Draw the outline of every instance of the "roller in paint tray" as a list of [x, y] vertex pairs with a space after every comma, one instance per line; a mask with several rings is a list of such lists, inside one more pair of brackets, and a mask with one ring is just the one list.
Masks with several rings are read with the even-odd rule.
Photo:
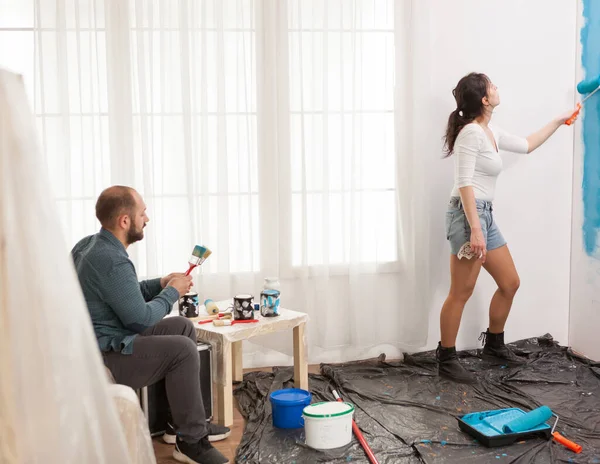
[[[581, 446], [568, 440], [554, 430], [559, 419], [547, 406], [543, 406], [527, 413], [518, 408], [511, 408], [470, 413], [457, 417], [460, 429], [472, 436], [485, 446], [492, 447], [509, 445], [527, 438], [540, 437], [547, 439], [553, 437], [557, 441], [576, 453], [581, 452]], [[545, 422], [554, 415], [556, 419], [553, 427], [548, 426]]]
[[593, 79], [582, 81], [577, 85], [577, 92], [583, 95], [588, 94], [581, 102], [577, 104], [577, 108], [570, 118], [564, 123], [571, 126], [579, 114], [582, 108], [584, 103], [597, 92], [600, 90], [600, 76]]
[[583, 450], [581, 446], [567, 439], [559, 433], [554, 431], [559, 419], [559, 415], [553, 414], [549, 407], [545, 406], [541, 406], [520, 417], [514, 419], [507, 423], [503, 427], [503, 432], [508, 433], [513, 433], [524, 432], [542, 424], [543, 424], [553, 416], [557, 417], [551, 430], [551, 434], [556, 441], [576, 453], [579, 453]]

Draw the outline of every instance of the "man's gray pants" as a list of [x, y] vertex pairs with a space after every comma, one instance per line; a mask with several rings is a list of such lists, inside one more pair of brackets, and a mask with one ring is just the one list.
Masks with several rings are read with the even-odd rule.
[[112, 351], [103, 353], [105, 364], [111, 372], [117, 383], [126, 385], [136, 390], [164, 379], [175, 430], [180, 438], [187, 442], [197, 442], [208, 434], [205, 411], [201, 395], [199, 354], [197, 350], [196, 333], [193, 323], [188, 319], [178, 316], [166, 318], [137, 336], [133, 342], [133, 353], [128, 355]]

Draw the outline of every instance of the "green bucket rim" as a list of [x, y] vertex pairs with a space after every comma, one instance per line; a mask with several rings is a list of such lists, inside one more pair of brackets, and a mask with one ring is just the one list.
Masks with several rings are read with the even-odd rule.
[[312, 414], [305, 411], [308, 407], [321, 405], [322, 404], [326, 404], [330, 402], [319, 402], [317, 403], [311, 404], [305, 407], [303, 413], [306, 417], [317, 418], [323, 418], [338, 417], [353, 413], [355, 409], [353, 405], [347, 402], [343, 402], [343, 404], [350, 406], [349, 410], [337, 413], [329, 414]]

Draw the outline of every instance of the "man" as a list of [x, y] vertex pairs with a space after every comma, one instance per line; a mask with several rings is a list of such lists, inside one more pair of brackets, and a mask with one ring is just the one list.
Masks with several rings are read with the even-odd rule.
[[104, 361], [117, 382], [138, 389], [165, 379], [168, 399], [177, 436], [173, 439], [174, 432], [165, 435], [165, 441], [175, 442], [174, 458], [180, 462], [195, 464], [226, 464], [230, 462], [209, 442], [228, 437], [230, 432], [228, 428], [207, 423], [201, 392], [195, 328], [190, 320], [179, 316], [163, 319], [180, 297], [188, 292], [193, 284], [191, 277], [176, 273], [160, 278], [138, 282], [136, 271], [126, 252], [129, 245], [143, 239], [145, 226], [149, 220], [143, 200], [135, 190], [124, 186], [113, 186], [103, 191], [96, 202], [96, 215], [102, 227], [99, 233], [82, 239], [72, 250], [72, 255]]

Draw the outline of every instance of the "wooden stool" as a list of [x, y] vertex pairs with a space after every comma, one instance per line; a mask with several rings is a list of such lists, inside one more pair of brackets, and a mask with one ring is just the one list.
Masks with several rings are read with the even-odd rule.
[[[192, 319], [197, 329], [198, 339], [212, 345], [216, 363], [215, 387], [218, 393], [216, 413], [218, 423], [225, 426], [233, 425], [233, 398], [232, 381], [243, 381], [242, 350], [242, 342], [254, 337], [287, 330], [293, 330], [294, 374], [295, 387], [308, 390], [308, 368], [306, 352], [305, 325], [308, 320], [308, 314], [280, 308], [278, 317], [263, 317], [255, 315], [259, 322], [247, 324], [239, 324], [223, 327], [216, 327], [212, 323], [202, 324], [197, 324], [197, 320], [204, 318]], [[218, 307], [223, 310], [231, 306], [231, 300], [217, 302]]]

